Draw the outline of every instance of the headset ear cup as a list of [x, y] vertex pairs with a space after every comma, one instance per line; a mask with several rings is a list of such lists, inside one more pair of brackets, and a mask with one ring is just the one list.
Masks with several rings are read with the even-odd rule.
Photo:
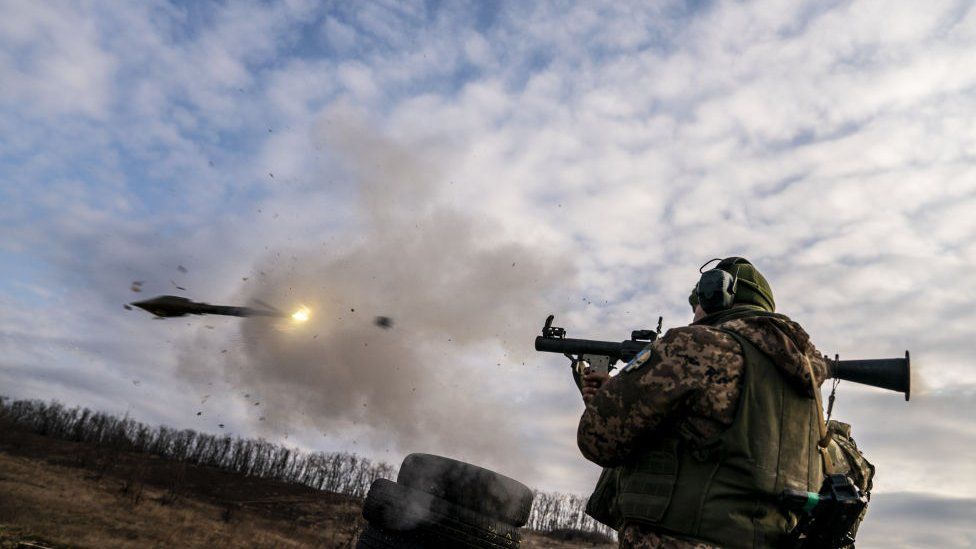
[[709, 314], [731, 308], [734, 301], [735, 291], [735, 278], [724, 270], [712, 269], [703, 273], [696, 287], [700, 305], [705, 312]]

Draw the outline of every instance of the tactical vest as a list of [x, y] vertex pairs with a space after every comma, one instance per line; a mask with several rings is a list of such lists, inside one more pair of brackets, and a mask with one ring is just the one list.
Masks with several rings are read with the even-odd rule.
[[729, 330], [724, 330], [741, 344], [745, 360], [744, 377], [736, 416], [731, 426], [717, 437], [694, 446], [671, 429], [671, 434], [654, 437], [646, 449], [622, 466], [604, 470], [587, 505], [587, 513], [599, 521], [618, 530], [626, 523], [639, 523], [651, 526], [657, 531], [705, 541], [729, 548], [776, 547], [796, 523], [798, 518], [778, 507], [777, 496], [786, 488], [818, 492], [824, 476], [817, 446], [821, 418], [816, 400], [793, 387], [769, 358], [743, 337]]

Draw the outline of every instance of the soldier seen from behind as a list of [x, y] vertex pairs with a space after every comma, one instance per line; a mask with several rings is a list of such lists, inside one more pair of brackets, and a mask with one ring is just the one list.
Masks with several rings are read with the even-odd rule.
[[703, 273], [689, 299], [695, 315], [691, 325], [669, 330], [615, 375], [589, 373], [584, 376], [582, 391], [586, 407], [578, 426], [578, 445], [585, 458], [605, 468], [586, 509], [592, 517], [618, 530], [621, 548], [779, 547], [789, 543], [789, 533], [797, 523], [797, 514], [786, 510], [776, 499], [786, 489], [817, 493], [831, 464], [819, 390], [827, 374], [827, 364], [800, 325], [776, 311], [772, 290], [763, 275], [748, 260], [730, 256]]

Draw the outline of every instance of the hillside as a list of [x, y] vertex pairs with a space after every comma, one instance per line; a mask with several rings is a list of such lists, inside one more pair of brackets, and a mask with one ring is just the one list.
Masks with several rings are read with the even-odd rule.
[[[223, 471], [216, 468], [189, 464], [144, 453], [124, 451], [90, 443], [63, 440], [33, 433], [0, 421], [0, 547], [16, 547], [23, 542], [33, 542], [42, 547], [145, 547], [149, 546], [244, 547], [354, 547], [357, 534], [363, 526], [360, 498], [318, 490], [307, 486]], [[523, 548], [595, 547], [591, 543], [558, 541], [539, 533], [526, 531]]]

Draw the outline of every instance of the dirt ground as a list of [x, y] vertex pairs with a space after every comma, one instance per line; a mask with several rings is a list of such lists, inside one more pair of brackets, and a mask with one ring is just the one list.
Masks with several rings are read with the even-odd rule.
[[[307, 487], [234, 475], [210, 468], [189, 466], [139, 454], [110, 451], [33, 434], [0, 429], [0, 548], [29, 547], [310, 547], [353, 548], [359, 531], [366, 525], [361, 515], [360, 499], [319, 491]], [[522, 546], [527, 549], [553, 549], [575, 547], [613, 547], [553, 540], [536, 532], [525, 531]]]
[[246, 505], [224, 505], [184, 496], [173, 497], [168, 490], [146, 485], [128, 484], [124, 480], [79, 469], [49, 464], [27, 458], [0, 453], [0, 541], [0, 547], [16, 547], [15, 540], [38, 540], [42, 546], [121, 547], [171, 547], [176, 546], [219, 547], [350, 547], [357, 530], [360, 509], [357, 502], [314, 501], [288, 504], [295, 513], [304, 512], [300, 520], [281, 520]]

